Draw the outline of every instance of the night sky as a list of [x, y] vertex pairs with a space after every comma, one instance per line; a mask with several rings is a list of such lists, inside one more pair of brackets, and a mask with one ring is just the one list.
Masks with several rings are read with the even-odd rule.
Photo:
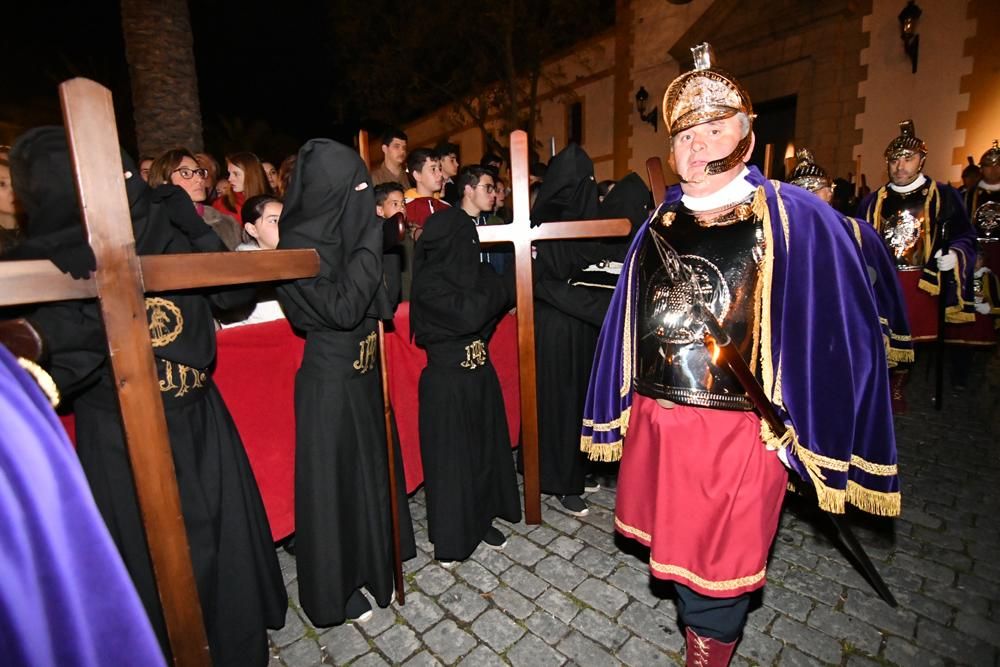
[[[385, 35], [386, 16], [395, 17], [397, 29], [408, 35], [407, 54], [398, 54], [394, 60], [440, 72], [471, 71], [459, 85], [480, 86], [497, 79], [501, 57], [484, 46], [490, 22], [479, 19], [478, 11], [503, 11], [506, 5], [481, 8], [461, 3], [425, 2], [417, 5], [401, 0], [326, 0], [198, 0], [189, 4], [206, 148], [217, 153], [249, 148], [269, 160], [279, 160], [309, 138], [322, 135], [349, 143], [360, 126], [378, 133], [389, 122], [401, 124], [443, 104], [448, 100], [414, 94], [414, 80], [394, 81], [383, 72], [387, 87], [402, 91], [391, 109], [371, 105], [367, 95], [357, 93], [357, 74], [364, 76], [372, 62], [371, 51]], [[135, 151], [129, 79], [117, 0], [89, 0], [69, 4], [44, 0], [22, 0], [5, 10], [3, 27], [7, 65], [0, 86], [0, 129], [60, 123], [57, 83], [75, 76], [89, 77], [112, 89], [122, 144]], [[536, 48], [543, 56], [613, 22], [614, 0], [519, 0], [518, 37], [523, 42], [522, 24], [533, 24], [540, 36]], [[580, 22], [569, 8], [595, 7], [586, 27], [562, 25], [553, 41], [536, 29], [550, 27], [554, 17]], [[472, 43], [478, 45], [475, 62], [470, 61], [468, 35], [479, 35]], [[456, 10], [460, 19], [471, 18], [463, 27], [454, 25]]]

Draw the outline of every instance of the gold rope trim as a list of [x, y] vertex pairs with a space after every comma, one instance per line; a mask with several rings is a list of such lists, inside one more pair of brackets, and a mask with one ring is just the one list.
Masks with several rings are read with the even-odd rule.
[[868, 489], [853, 481], [848, 480], [846, 495], [849, 503], [863, 511], [880, 516], [894, 517], [899, 515], [901, 511], [901, 494], [897, 492], [881, 492]]
[[[632, 374], [631, 372], [633, 351], [632, 346], [631, 315], [632, 287], [632, 282], [636, 256], [633, 254], [628, 270], [626, 284], [625, 307], [623, 327], [622, 356], [622, 384], [620, 390], [620, 398], [624, 399], [631, 391]], [[647, 227], [647, 234], [650, 233]]]
[[657, 573], [676, 576], [695, 584], [704, 589], [715, 591], [729, 591], [755, 585], [763, 581], [766, 574], [766, 567], [754, 574], [734, 579], [717, 581], [704, 579], [686, 568], [676, 565], [660, 563], [650, 558], [650, 568]]
[[615, 523], [616, 527], [619, 531], [631, 536], [635, 537], [643, 541], [648, 545], [651, 541], [651, 535], [637, 528], [624, 523], [615, 515]]
[[855, 238], [859, 248], [863, 248], [863, 242], [860, 230], [860, 226], [855, 218], [845, 216], [844, 220], [848, 222], [853, 230]]
[[615, 462], [621, 460], [623, 448], [621, 439], [615, 441], [610, 443], [603, 443], [597, 444], [593, 442], [592, 436], [581, 436], [581, 451], [586, 454], [589, 460], [601, 462]]
[[30, 374], [45, 395], [53, 408], [57, 408], [61, 401], [60, 393], [56, 383], [49, 373], [36, 363], [24, 357], [17, 357], [17, 361], [20, 367]]
[[900, 363], [913, 363], [915, 360], [915, 352], [911, 349], [900, 349], [890, 346], [887, 348], [887, 360], [891, 362]]
[[870, 462], [856, 455], [852, 455], [850, 465], [872, 475], [881, 476], [894, 476], [898, 475], [898, 466], [894, 464], [882, 464]]
[[771, 329], [771, 299], [773, 280], [774, 252], [774, 241], [769, 210], [765, 205], [762, 211], [762, 226], [764, 234], [764, 255], [761, 267], [762, 274], [761, 279], [759, 320], [761, 324], [759, 338], [760, 360], [760, 369], [763, 387], [766, 394], [773, 399], [774, 374], [773, 369]]
[[[776, 181], [771, 181], [775, 184], [776, 200], [780, 218], [785, 237], [786, 253], [786, 262], [790, 264], [792, 260], [789, 255], [790, 251], [790, 225], [786, 209], [780, 191], [780, 182]], [[771, 397], [772, 402], [777, 406], [783, 408], [782, 375], [782, 361], [779, 355], [775, 372], [774, 384]]]

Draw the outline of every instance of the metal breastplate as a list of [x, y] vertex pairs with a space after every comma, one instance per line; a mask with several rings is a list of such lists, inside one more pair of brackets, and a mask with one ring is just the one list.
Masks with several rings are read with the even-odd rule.
[[993, 242], [1000, 241], [1000, 191], [991, 192], [980, 189], [976, 194], [976, 208], [972, 215], [972, 221], [977, 233], [978, 240], [982, 242]]
[[924, 228], [930, 222], [925, 220], [924, 205], [928, 190], [924, 187], [910, 193], [900, 194], [890, 189], [882, 205], [881, 216], [879, 223], [879, 231], [893, 255], [898, 269], [922, 268], [926, 261], [925, 257], [927, 250], [924, 246]]
[[[762, 222], [753, 215], [728, 225], [701, 226], [688, 211], [678, 211], [668, 228], [659, 220], [652, 224], [638, 255], [636, 390], [642, 395], [669, 400], [679, 404], [733, 410], [752, 410], [752, 405], [735, 377], [727, 370], [715, 366], [704, 343], [705, 326], [690, 307], [698, 299], [703, 300], [730, 334], [737, 349], [748, 361], [758, 323], [753, 301], [760, 275], [758, 267], [764, 248]], [[696, 286], [689, 282], [678, 282], [665, 268], [654, 238], [657, 233], [666, 240], [694, 273]]]

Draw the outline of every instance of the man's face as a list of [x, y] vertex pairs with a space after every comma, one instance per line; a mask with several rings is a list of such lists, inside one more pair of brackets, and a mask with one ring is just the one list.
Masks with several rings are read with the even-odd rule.
[[993, 164], [991, 165], [983, 165], [981, 168], [982, 176], [982, 180], [988, 184], [993, 185], [1000, 183], [1000, 164]]
[[711, 175], [705, 175], [705, 168], [711, 162], [725, 158], [736, 148], [742, 138], [742, 125], [739, 116], [732, 116], [724, 119], [711, 121], [694, 126], [674, 136], [671, 141], [672, 150], [669, 160], [670, 165], [682, 180], [681, 186], [684, 193], [694, 196], [705, 196], [714, 192], [730, 182], [745, 167], [742, 161], [727, 172]]
[[140, 176], [144, 181], [148, 182], [149, 173], [153, 160], [149, 159], [142, 159], [139, 164], [139, 170]]
[[467, 186], [467, 190], [466, 195], [471, 206], [479, 212], [493, 211], [495, 205], [496, 199], [494, 180], [492, 176], [487, 174], [480, 177], [479, 183], [473, 187]]
[[436, 159], [428, 159], [419, 170], [414, 171], [411, 175], [415, 182], [418, 192], [423, 196], [430, 196], [434, 193], [440, 191], [444, 181], [444, 177], [441, 170], [440, 161]]
[[921, 171], [924, 159], [923, 155], [919, 153], [908, 153], [900, 157], [888, 161], [888, 173], [891, 183], [898, 186], [906, 186], [913, 182], [917, 177]]
[[441, 170], [445, 178], [453, 178], [457, 175], [459, 168], [459, 163], [455, 154], [448, 154], [440, 159]]
[[833, 188], [830, 186], [825, 186], [814, 192], [816, 195], [826, 203], [830, 204], [833, 198]]
[[407, 155], [407, 142], [399, 138], [395, 138], [387, 145], [382, 145], [382, 149], [384, 154], [386, 163], [390, 165], [398, 167], [404, 163]]
[[376, 205], [376, 211], [378, 216], [387, 219], [398, 213], [402, 212], [405, 217], [405, 201], [402, 192], [396, 191], [391, 191], [386, 197], [385, 201], [380, 205]]

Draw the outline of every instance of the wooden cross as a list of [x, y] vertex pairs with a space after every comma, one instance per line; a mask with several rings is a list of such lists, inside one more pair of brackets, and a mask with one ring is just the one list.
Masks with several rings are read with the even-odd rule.
[[0, 263], [0, 306], [97, 297], [101, 310], [136, 490], [175, 665], [208, 666], [211, 662], [192, 567], [147, 321], [144, 293], [308, 277], [318, 274], [319, 260], [314, 250], [271, 251], [264, 253], [205, 253], [140, 257], [136, 255], [111, 94], [107, 89], [87, 79], [74, 79], [60, 84], [60, 95], [84, 227], [96, 259], [96, 270], [89, 280], [72, 280], [46, 260]]
[[647, 158], [646, 165], [649, 182], [654, 201], [654, 210], [661, 205], [665, 197], [666, 187], [663, 172], [662, 160], [658, 157]]
[[508, 225], [477, 226], [481, 245], [511, 242], [514, 249], [516, 277], [518, 350], [520, 374], [521, 430], [524, 466], [524, 498], [526, 523], [537, 524], [541, 522], [540, 490], [539, 486], [537, 394], [531, 245], [536, 241], [547, 240], [626, 236], [631, 230], [631, 223], [625, 218], [598, 220], [555, 222], [531, 227], [529, 200], [528, 138], [526, 132], [519, 130], [512, 133], [510, 139], [512, 188], [514, 213], [513, 222]]

